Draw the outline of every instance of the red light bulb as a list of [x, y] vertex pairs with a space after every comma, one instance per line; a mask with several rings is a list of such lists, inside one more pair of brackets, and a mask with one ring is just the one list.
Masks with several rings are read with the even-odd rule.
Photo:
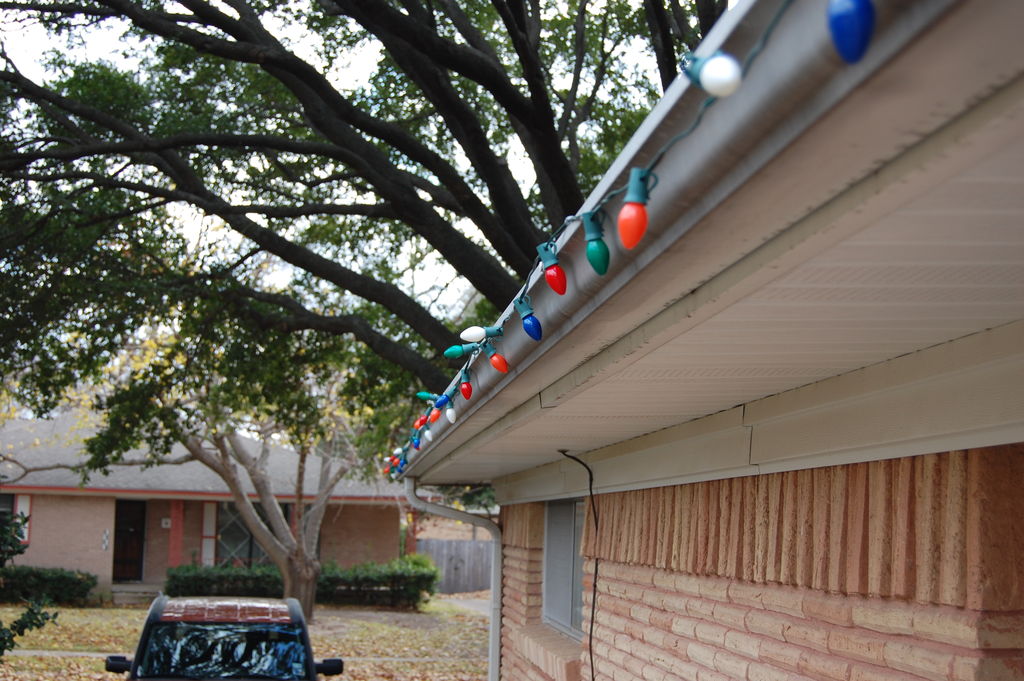
[[560, 295], [565, 295], [567, 288], [567, 280], [565, 272], [560, 265], [555, 264], [545, 268], [545, 278], [551, 289]]
[[489, 361], [494, 368], [500, 372], [507, 373], [509, 369], [507, 361], [501, 354], [495, 353], [489, 357]]
[[640, 168], [631, 168], [626, 196], [617, 221], [620, 240], [624, 248], [631, 249], [635, 247], [643, 237], [648, 226], [648, 218], [646, 206], [648, 199], [648, 184], [652, 179], [656, 184], [656, 177], [648, 171]]
[[460, 390], [462, 395], [464, 399], [468, 400], [472, 397], [473, 389], [471, 382], [467, 381], [463, 381], [460, 385]]
[[428, 419], [431, 424], [437, 421], [441, 414], [441, 410], [434, 408], [431, 412]]
[[646, 206], [642, 203], [631, 203], [623, 204], [618, 217], [618, 229], [620, 240], [624, 248], [631, 249], [635, 247], [643, 237], [647, 228], [648, 220]]
[[567, 288], [567, 282], [565, 272], [559, 264], [557, 254], [557, 247], [553, 240], [541, 244], [537, 246], [537, 250], [541, 263], [544, 268], [544, 276], [550, 288], [560, 295], [564, 295]]
[[427, 416], [422, 415], [413, 423], [413, 428], [417, 430], [426, 424]]

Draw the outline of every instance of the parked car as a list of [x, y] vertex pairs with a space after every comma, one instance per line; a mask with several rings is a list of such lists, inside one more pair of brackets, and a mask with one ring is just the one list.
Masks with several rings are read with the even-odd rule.
[[128, 679], [253, 679], [287, 681], [313, 681], [318, 675], [337, 675], [343, 672], [343, 661], [337, 657], [314, 662], [306, 624], [301, 608], [295, 599], [279, 599], [216, 597], [192, 597], [170, 598], [161, 595], [152, 603], [134, 658], [110, 655], [106, 660], [106, 671], [129, 674]]

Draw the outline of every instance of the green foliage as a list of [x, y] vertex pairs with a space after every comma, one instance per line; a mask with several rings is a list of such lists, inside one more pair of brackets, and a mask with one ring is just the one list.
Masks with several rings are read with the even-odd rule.
[[23, 514], [14, 515], [2, 514], [0, 518], [0, 568], [4, 568], [10, 559], [23, 553], [27, 547], [23, 542], [24, 532], [29, 517]]
[[[366, 463], [401, 439], [418, 406], [408, 396], [423, 387], [436, 391], [453, 369], [440, 355], [462, 325], [491, 323], [529, 269], [539, 238], [577, 209], [659, 95], [647, 14], [655, 5], [677, 21], [672, 39], [690, 45], [697, 37], [687, 15], [718, 0], [638, 4], [629, 0], [510, 5], [483, 1], [438, 3], [383, 0], [362, 16], [363, 4], [254, 2], [234, 10], [218, 4], [167, 13], [158, 1], [98, 12], [89, 5], [19, 4], [3, 9], [5, 21], [39, 22], [57, 43], [40, 83], [30, 83], [9, 64], [0, 67], [0, 273], [0, 371], [17, 401], [42, 415], [83, 389], [107, 419], [90, 446], [90, 467], [102, 470], [136, 445], [161, 454], [186, 433], [237, 430], [274, 422], [292, 445], [308, 447], [332, 434], [343, 416]], [[115, 46], [99, 59], [86, 47], [92, 40]]]
[[436, 488], [442, 495], [446, 504], [457, 504], [466, 509], [484, 511], [489, 511], [497, 506], [494, 490], [490, 485], [449, 485]]
[[[380, 605], [416, 608], [426, 596], [434, 593], [440, 577], [439, 571], [428, 556], [414, 554], [401, 557], [385, 564], [366, 563], [348, 568], [340, 568], [333, 564], [326, 565], [319, 576], [317, 586], [317, 602], [356, 605]], [[191, 565], [168, 569], [164, 591], [168, 596], [215, 595], [279, 597], [283, 594], [283, 582], [278, 571], [273, 566], [235, 567], [226, 566], [210, 567]]]
[[60, 568], [47, 568], [27, 566], [6, 566], [0, 569], [0, 602], [15, 603], [31, 600], [70, 604], [83, 604], [97, 583], [97, 577], [91, 573]]
[[[137, 126], [145, 127], [151, 125], [154, 109], [151, 97], [144, 84], [139, 81], [137, 73], [120, 69], [106, 60], [83, 64], [76, 64], [58, 54], [51, 62], [50, 67], [65, 74], [54, 81], [55, 89], [70, 98], [90, 101], [93, 105]], [[87, 132], [98, 137], [107, 137], [111, 132], [100, 125], [90, 125]], [[55, 128], [51, 131], [56, 135], [61, 132], [59, 128]]]
[[325, 567], [318, 582], [317, 602], [353, 605], [379, 605], [414, 608], [418, 606], [426, 596], [433, 594], [440, 579], [440, 572], [428, 555], [408, 554], [384, 564], [366, 563], [345, 569], [329, 566]]
[[0, 622], [0, 658], [8, 651], [16, 647], [16, 638], [24, 635], [27, 631], [42, 628], [46, 623], [57, 620], [57, 612], [43, 612], [41, 603], [33, 602], [13, 621], [8, 626]]
[[283, 581], [278, 570], [274, 566], [262, 565], [249, 567], [185, 565], [168, 569], [164, 589], [164, 593], [171, 597], [182, 596], [255, 596], [280, 598], [283, 593]]

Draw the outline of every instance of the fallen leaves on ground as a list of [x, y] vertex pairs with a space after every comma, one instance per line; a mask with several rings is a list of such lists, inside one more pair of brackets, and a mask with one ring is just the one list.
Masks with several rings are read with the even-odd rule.
[[[343, 681], [483, 681], [487, 670], [487, 618], [436, 600], [418, 612], [346, 608], [319, 608], [309, 632], [316, 658], [341, 657], [346, 660]], [[45, 655], [7, 655], [0, 659], [0, 681], [28, 681], [36, 679], [60, 679], [68, 681], [111, 681], [126, 679], [125, 675], [104, 672], [104, 659], [59, 655], [60, 651], [89, 652], [132, 655], [147, 612], [143, 609], [107, 608], [56, 608], [60, 613], [58, 621], [17, 640], [21, 650], [56, 651]], [[15, 607], [0, 606], [0, 621], [9, 621], [19, 610]]]
[[13, 656], [8, 653], [0, 661], [0, 681], [28, 681], [36, 679], [58, 679], [70, 681], [112, 681], [116, 679], [126, 680], [126, 675], [104, 672], [104, 660], [100, 658], [75, 658], [56, 656]]
[[[52, 606], [45, 609], [58, 612], [57, 620], [39, 629], [28, 632], [17, 640], [19, 648], [33, 650], [85, 651], [130, 654], [134, 651], [148, 610], [136, 608], [70, 608]], [[7, 622], [17, 616], [20, 608], [12, 606], [0, 606], [0, 621]]]

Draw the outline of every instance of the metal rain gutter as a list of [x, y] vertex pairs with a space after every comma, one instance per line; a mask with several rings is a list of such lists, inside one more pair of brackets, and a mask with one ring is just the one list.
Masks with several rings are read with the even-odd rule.
[[[508, 374], [497, 374], [479, 354], [466, 365], [473, 371], [474, 393], [472, 403], [459, 402], [459, 422], [450, 426], [441, 419], [434, 428], [434, 441], [410, 463], [405, 475], [428, 476], [450, 457], [463, 455], [492, 437], [500, 419], [520, 407], [521, 415], [556, 405], [531, 388], [544, 388], [567, 369], [552, 357], [570, 335], [729, 195], [738, 189], [893, 56], [910, 40], [952, 6], [956, 0], [878, 0], [882, 11], [872, 51], [854, 67], [837, 58], [818, 3], [793, 0], [767, 0], [742, 4], [725, 13], [694, 54], [705, 57], [720, 49], [742, 57], [755, 50], [764, 30], [784, 14], [744, 87], [705, 115], [700, 133], [675, 145], [664, 154], [659, 183], [648, 204], [650, 222], [644, 247], [628, 252], [617, 251], [607, 276], [596, 275], [585, 265], [573, 271], [575, 295], [562, 297], [546, 291], [541, 267], [534, 267], [523, 286], [545, 328], [542, 348], [518, 330], [503, 337], [500, 349], [514, 367]], [[707, 95], [682, 76], [675, 81], [614, 162], [579, 212], [593, 209], [600, 198], [623, 181], [630, 168], [647, 165], [666, 141], [692, 126]], [[557, 240], [559, 257], [583, 263], [584, 240], [580, 223], [572, 223]], [[511, 301], [494, 325], [518, 328], [519, 318]], [[583, 360], [603, 349], [583, 339], [574, 351]], [[550, 379], [537, 375], [542, 364], [554, 369]], [[454, 392], [460, 380], [457, 374], [446, 390]], [[508, 398], [503, 404], [494, 399], [503, 392]], [[736, 261], [746, 253], [737, 251]]]
[[499, 681], [500, 669], [500, 660], [502, 584], [502, 535], [500, 527], [491, 521], [457, 509], [429, 502], [416, 495], [417, 479], [406, 476], [404, 480], [406, 498], [414, 509], [471, 524], [489, 531], [492, 539], [491, 594], [488, 658], [488, 681]]

